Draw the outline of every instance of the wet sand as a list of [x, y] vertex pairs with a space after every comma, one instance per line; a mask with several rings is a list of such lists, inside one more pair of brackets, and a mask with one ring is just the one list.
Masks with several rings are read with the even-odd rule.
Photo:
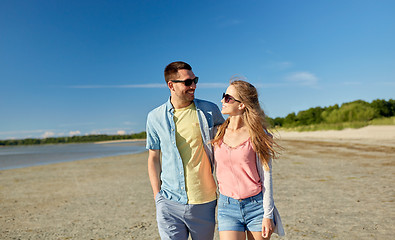
[[[275, 202], [281, 214], [286, 233], [285, 239], [392, 239], [395, 233], [395, 191], [393, 185], [395, 178], [395, 138], [379, 137], [356, 138], [356, 131], [351, 134], [337, 131], [338, 135], [330, 137], [322, 133], [313, 138], [306, 133], [296, 134], [279, 132], [280, 143], [285, 149], [280, 158], [273, 163]], [[0, 239], [159, 239], [156, 226], [154, 202], [147, 173], [147, 152], [139, 154], [95, 159], [0, 171]], [[394, 127], [381, 127], [380, 132], [392, 132]], [[373, 135], [379, 131], [375, 128], [361, 135]], [[271, 239], [281, 239], [274, 235]]]

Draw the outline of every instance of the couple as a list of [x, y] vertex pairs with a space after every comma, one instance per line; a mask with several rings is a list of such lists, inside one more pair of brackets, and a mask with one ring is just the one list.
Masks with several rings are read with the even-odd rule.
[[[217, 203], [217, 187], [212, 173], [215, 165], [219, 190], [218, 207], [218, 231], [221, 239], [245, 239], [247, 233], [248, 239], [269, 239], [273, 231], [283, 236], [281, 220], [273, 201], [271, 158], [276, 153], [273, 148], [276, 144], [266, 128], [264, 111], [260, 108], [257, 92], [254, 86], [244, 81], [232, 81], [222, 97], [222, 112], [214, 103], [193, 98], [198, 81], [190, 65], [184, 62], [173, 62], [166, 67], [164, 73], [166, 82], [171, 94], [169, 101], [148, 113], [147, 126], [148, 172], [156, 204], [157, 221], [161, 239], [175, 239], [186, 240], [190, 234], [193, 240], [213, 240], [215, 225], [215, 210]], [[230, 116], [224, 121], [221, 112]]]

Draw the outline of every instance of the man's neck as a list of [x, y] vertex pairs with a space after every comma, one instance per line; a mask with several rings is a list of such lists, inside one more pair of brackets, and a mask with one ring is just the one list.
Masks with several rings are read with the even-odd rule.
[[175, 109], [179, 109], [187, 107], [194, 102], [192, 101], [185, 102], [183, 101], [177, 101], [173, 99], [175, 98], [172, 98], [170, 99], [171, 103]]

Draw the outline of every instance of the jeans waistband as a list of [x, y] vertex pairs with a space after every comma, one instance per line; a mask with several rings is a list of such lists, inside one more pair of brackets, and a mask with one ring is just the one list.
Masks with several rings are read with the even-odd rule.
[[261, 192], [254, 196], [249, 197], [244, 199], [235, 199], [231, 197], [226, 196], [220, 193], [220, 199], [227, 202], [228, 203], [247, 204], [245, 203], [253, 202], [262, 201], [263, 197], [263, 195], [262, 190]]

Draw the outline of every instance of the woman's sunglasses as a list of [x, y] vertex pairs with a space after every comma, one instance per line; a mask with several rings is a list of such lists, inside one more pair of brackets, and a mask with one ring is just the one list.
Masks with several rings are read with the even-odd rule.
[[222, 98], [224, 99], [225, 103], [229, 103], [231, 100], [236, 101], [240, 103], [242, 102], [238, 100], [231, 96], [231, 95], [223, 93]]
[[178, 80], [171, 80], [171, 82], [180, 83], [184, 83], [186, 87], [187, 86], [191, 86], [193, 82], [194, 83], [196, 84], [198, 83], [198, 79], [200, 78], [196, 77], [194, 79]]

